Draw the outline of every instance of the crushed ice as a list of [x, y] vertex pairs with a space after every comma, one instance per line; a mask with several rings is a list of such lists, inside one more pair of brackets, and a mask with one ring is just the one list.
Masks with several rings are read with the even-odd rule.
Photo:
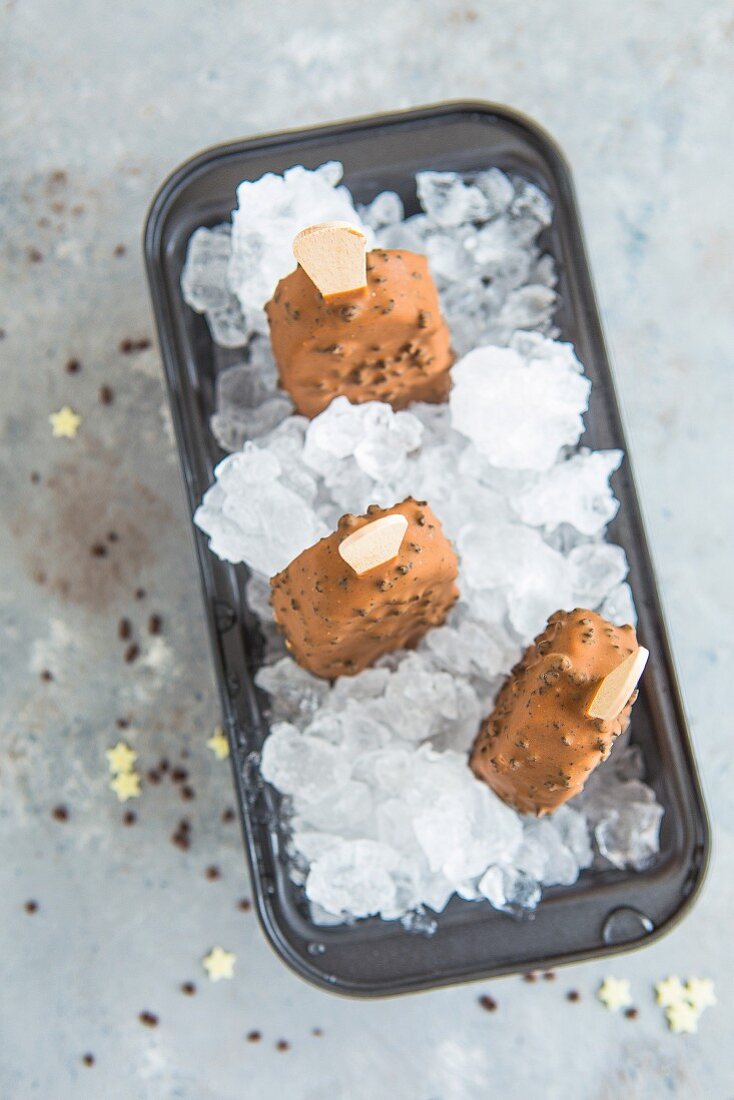
[[[273, 726], [262, 751], [261, 774], [283, 794], [292, 879], [303, 886], [315, 922], [325, 924], [377, 914], [424, 933], [454, 894], [516, 914], [536, 907], [544, 887], [571, 884], [591, 865], [643, 868], [655, 857], [663, 809], [644, 782], [640, 750], [620, 745], [574, 801], [541, 821], [516, 814], [470, 773], [465, 755], [504, 678], [553, 610], [589, 606], [617, 623], [636, 621], [623, 549], [605, 541], [605, 529], [619, 507], [608, 482], [624, 456], [578, 447], [591, 386], [571, 346], [554, 340], [555, 270], [537, 242], [553, 216], [548, 198], [532, 184], [493, 168], [466, 181], [452, 173], [419, 172], [416, 186], [423, 212], [405, 219], [401, 198], [389, 191], [359, 209], [340, 182], [342, 166], [330, 163], [312, 173], [300, 168], [240, 185], [232, 225], [194, 233], [182, 281], [185, 301], [207, 317], [215, 341], [246, 348], [242, 362], [219, 373], [212, 429], [226, 456], [194, 517], [221, 559], [249, 564], [248, 602], [261, 621], [268, 659], [255, 678], [270, 697]], [[278, 279], [292, 268], [292, 236], [310, 222], [332, 218], [361, 223], [383, 247], [408, 247], [428, 254], [459, 359], [448, 406], [415, 405], [398, 414], [381, 402], [352, 405], [342, 396], [311, 422], [293, 414], [289, 396], [279, 391], [262, 310]], [[388, 507], [408, 495], [429, 500], [459, 553], [461, 598], [445, 625], [430, 631], [414, 652], [389, 655], [360, 675], [330, 684], [311, 676], [288, 656], [272, 621], [267, 578], [330, 530], [344, 511], [363, 512], [371, 502]]]

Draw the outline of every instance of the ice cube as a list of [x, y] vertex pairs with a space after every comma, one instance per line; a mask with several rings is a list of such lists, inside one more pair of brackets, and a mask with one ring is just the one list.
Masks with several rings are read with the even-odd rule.
[[199, 313], [227, 306], [231, 295], [227, 285], [227, 271], [231, 254], [231, 225], [225, 224], [212, 229], [200, 228], [193, 233], [188, 244], [186, 259], [181, 278], [181, 286], [184, 299], [188, 305]]
[[355, 917], [365, 917], [382, 912], [392, 912], [395, 906], [397, 891], [394, 875], [400, 870], [401, 862], [398, 852], [389, 845], [369, 839], [343, 840], [312, 862], [306, 883], [306, 896], [313, 902], [332, 914], [348, 913]]
[[377, 751], [386, 746], [390, 739], [390, 726], [378, 717], [362, 702], [350, 699], [340, 714], [342, 733], [341, 745], [346, 757], [353, 761], [368, 753]]
[[581, 869], [589, 867], [592, 862], [592, 850], [587, 822], [581, 813], [564, 804], [553, 814], [552, 821], [563, 843], [571, 852]]
[[302, 726], [306, 725], [326, 701], [329, 693], [328, 683], [316, 677], [301, 667], [290, 657], [284, 657], [273, 665], [259, 669], [255, 677], [255, 684], [270, 695], [270, 710], [274, 719], [287, 721]]
[[334, 399], [327, 408], [310, 422], [307, 432], [303, 457], [307, 465], [335, 481], [334, 459], [343, 460], [353, 457], [359, 469], [375, 480], [387, 480], [400, 474], [407, 455], [420, 445], [424, 428], [418, 418], [407, 412], [395, 413], [389, 405], [381, 402], [369, 402], [352, 405], [346, 397], [341, 396]]
[[512, 498], [511, 503], [524, 522], [536, 526], [543, 526], [546, 531], [554, 531], [561, 523], [568, 523], [584, 534], [590, 536], [598, 534], [616, 514], [619, 505], [612, 493], [609, 483], [610, 476], [621, 464], [623, 452], [616, 450], [601, 452], [584, 451], [556, 464], [546, 471], [532, 484]]
[[213, 341], [220, 346], [227, 348], [238, 348], [245, 345], [250, 335], [249, 320], [243, 313], [237, 299], [232, 296], [226, 305], [208, 310], [205, 315]]
[[361, 470], [376, 481], [388, 481], [399, 476], [404, 466], [406, 457], [420, 445], [423, 429], [419, 420], [408, 412], [392, 413], [387, 424], [371, 424], [366, 422], [365, 434], [354, 450], [354, 458]]
[[258, 365], [246, 362], [227, 367], [218, 374], [215, 385], [215, 405], [217, 412], [239, 411], [245, 409], [252, 409], [274, 394], [276, 390], [273, 377], [263, 373]]
[[629, 624], [635, 626], [637, 622], [637, 615], [631, 588], [628, 583], [624, 582], [615, 587], [604, 600], [600, 612], [605, 618], [616, 625], [622, 625]]
[[598, 607], [607, 595], [623, 581], [629, 569], [625, 552], [620, 546], [603, 542], [583, 544], [572, 549], [568, 556], [574, 599], [578, 606], [594, 609]]
[[419, 201], [429, 217], [436, 225], [444, 227], [456, 227], [464, 223], [489, 217], [489, 203], [487, 195], [478, 187], [465, 183], [461, 176], [452, 172], [442, 172], [424, 171], [416, 173], [416, 183]]
[[321, 740], [304, 735], [294, 726], [285, 722], [274, 723], [263, 748], [260, 768], [262, 776], [281, 792], [291, 795], [299, 808], [323, 801], [325, 791], [330, 791], [333, 796], [349, 780], [349, 766], [338, 749]]
[[473, 738], [477, 731], [480, 719], [478, 700], [470, 685], [461, 679], [437, 670], [425, 654], [409, 653], [401, 662], [388, 684], [385, 694], [385, 713], [397, 735], [407, 741], [417, 742], [440, 736], [450, 736], [464, 739]]
[[342, 838], [357, 837], [364, 834], [369, 825], [374, 813], [374, 806], [370, 788], [364, 783], [349, 780], [336, 791], [325, 792], [325, 788], [321, 788], [322, 798], [318, 801], [302, 807], [298, 820], [298, 827], [310, 827]]
[[341, 677], [336, 680], [330, 693], [328, 702], [330, 707], [341, 712], [349, 701], [363, 701], [379, 697], [384, 693], [390, 678], [390, 671], [385, 668], [367, 668], [355, 676]]
[[511, 213], [516, 217], [529, 215], [541, 225], [546, 226], [550, 225], [552, 220], [553, 208], [551, 201], [545, 193], [533, 183], [520, 177], [516, 177], [514, 182], [516, 190], [515, 195], [510, 207]]
[[658, 803], [647, 801], [630, 801], [611, 811], [596, 825], [595, 836], [601, 854], [615, 866], [619, 868], [630, 866], [639, 871], [649, 867], [659, 850], [659, 833], [664, 810]]
[[552, 817], [525, 824], [525, 836], [534, 838], [543, 848], [546, 854], [546, 861], [541, 881], [545, 885], [571, 885], [577, 880], [580, 870], [579, 861], [570, 848], [563, 842], [559, 830], [554, 826]]
[[268, 577], [253, 571], [249, 576], [246, 586], [246, 597], [248, 605], [255, 615], [262, 620], [270, 621], [274, 618], [270, 601], [271, 588]]
[[629, 745], [623, 748], [619, 745], [611, 759], [614, 767], [615, 774], [623, 783], [632, 780], [641, 780], [645, 774], [645, 767], [643, 753], [638, 745]]
[[495, 865], [489, 868], [481, 878], [478, 885], [479, 892], [488, 900], [493, 907], [501, 911], [517, 913], [531, 911], [536, 908], [541, 896], [540, 886], [537, 880], [515, 867], [511, 867]]
[[[533, 330], [544, 331], [558, 305], [558, 296], [553, 289], [544, 285], [530, 283], [510, 290], [501, 307], [493, 318], [489, 331], [493, 341], [499, 344], [509, 343], [516, 330]], [[522, 277], [528, 278], [530, 274], [529, 270], [522, 273]]]
[[462, 676], [477, 676], [489, 679], [503, 674], [514, 663], [517, 645], [500, 624], [490, 628], [482, 623], [466, 619], [456, 625], [438, 627], [428, 632], [420, 647], [430, 652], [434, 665], [452, 674]]
[[185, 263], [181, 278], [182, 295], [187, 304], [199, 313], [205, 313], [214, 341], [226, 347], [242, 347], [248, 340], [248, 326], [239, 304], [227, 285], [227, 274], [231, 253], [231, 225], [219, 225], [212, 229], [200, 228], [193, 233], [189, 241]]
[[362, 224], [349, 191], [344, 187], [336, 187], [342, 175], [341, 164], [330, 162], [313, 171], [296, 165], [281, 176], [269, 173], [255, 181], [244, 180], [237, 189], [237, 208], [232, 215], [232, 253], [228, 271], [229, 285], [238, 298], [244, 312], [265, 331], [264, 306], [271, 296], [279, 280], [296, 267], [292, 249], [294, 236], [307, 226], [330, 220], [345, 221], [365, 231], [371, 245], [372, 231]]
[[400, 922], [405, 931], [411, 934], [417, 934], [429, 937], [435, 934], [438, 926], [436, 920], [429, 915], [422, 905], [405, 913]]
[[379, 193], [368, 206], [359, 206], [359, 212], [363, 222], [378, 233], [381, 229], [400, 223], [404, 217], [403, 202], [399, 195], [392, 191], [387, 191]]
[[475, 184], [487, 199], [487, 217], [492, 218], [502, 213], [507, 209], [514, 197], [514, 187], [507, 175], [499, 169], [495, 167], [480, 173], [475, 178]]
[[536, 530], [517, 524], [480, 525], [475, 523], [466, 526], [460, 534], [458, 541], [463, 579], [474, 589], [501, 588], [507, 600], [511, 623], [523, 638], [529, 640], [542, 630], [549, 615], [556, 610], [574, 607], [568, 564], [565, 558], [547, 545]]
[[242, 449], [246, 441], [262, 437], [289, 416], [293, 410], [293, 402], [287, 394], [279, 394], [265, 399], [252, 408], [231, 409], [213, 414], [210, 420], [211, 431], [220, 447], [225, 451], [232, 452]]
[[521, 842], [522, 828], [518, 815], [497, 798], [489, 788], [475, 779], [467, 767], [463, 756], [450, 751], [437, 753], [424, 747], [415, 756], [413, 779], [408, 797], [413, 814], [414, 831], [432, 871], [440, 871], [452, 882], [459, 883], [482, 874], [490, 863], [502, 860], [509, 861]]
[[327, 527], [318, 517], [311, 506], [281, 480], [282, 467], [276, 456], [248, 441], [242, 451], [223, 460], [215, 470], [216, 483], [205, 495], [194, 516], [194, 521], [210, 538], [210, 547], [221, 559], [233, 562], [243, 561], [259, 572], [271, 576], [287, 566], [300, 552], [329, 533]]
[[[525, 873], [528, 877], [537, 881], [542, 881], [548, 861], [548, 854], [547, 849], [541, 837], [529, 832], [525, 829], [521, 843], [513, 858], [513, 865], [516, 869]], [[526, 824], [530, 824], [531, 819], [527, 819]]]
[[431, 272], [439, 287], [443, 284], [467, 278], [471, 273], [473, 262], [470, 252], [466, 249], [464, 241], [458, 231], [454, 229], [443, 233], [434, 233], [426, 240], [425, 251], [428, 259]]
[[471, 440], [477, 448], [493, 465], [515, 469], [547, 470], [552, 466], [561, 447], [576, 444], [583, 429], [582, 413], [587, 407], [591, 383], [580, 373], [580, 367], [570, 345], [557, 343], [538, 337], [536, 342], [513, 343], [511, 348], [483, 347], [469, 353], [453, 367], [453, 386], [450, 396], [452, 426]]

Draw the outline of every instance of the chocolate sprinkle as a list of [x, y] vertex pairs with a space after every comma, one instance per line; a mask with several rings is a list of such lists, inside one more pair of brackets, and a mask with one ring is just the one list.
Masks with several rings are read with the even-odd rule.
[[478, 999], [480, 1005], [485, 1011], [490, 1012], [496, 1011], [498, 1006], [496, 1000], [490, 996], [485, 994], [480, 996]]
[[69, 812], [66, 806], [62, 804], [63, 805], [57, 805], [52, 811], [52, 817], [59, 822], [67, 822], [69, 819]]
[[24, 908], [26, 912], [30, 914], [34, 914], [38, 911], [39, 907], [38, 903], [34, 900], [28, 900], [25, 904]]
[[144, 1025], [151, 1028], [158, 1027], [159, 1019], [157, 1015], [146, 1010], [140, 1013], [138, 1019]]
[[193, 996], [196, 992], [196, 987], [194, 983], [190, 981], [187, 981], [182, 983], [180, 988], [182, 993], [188, 996]]
[[248, 1042], [259, 1042], [262, 1037], [262, 1033], [258, 1030], [252, 1030], [247, 1034], [246, 1038]]
[[147, 350], [151, 345], [150, 339], [146, 338], [136, 339], [126, 338], [121, 341], [119, 345], [119, 351], [123, 354], [130, 354], [135, 352]]

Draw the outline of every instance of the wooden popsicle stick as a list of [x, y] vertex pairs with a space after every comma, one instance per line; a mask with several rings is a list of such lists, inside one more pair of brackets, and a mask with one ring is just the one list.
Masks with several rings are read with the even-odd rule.
[[346, 222], [333, 221], [318, 224], [304, 229], [294, 238], [293, 249], [295, 258], [321, 293], [325, 299], [365, 288], [367, 284], [366, 269], [366, 238], [362, 231]]
[[589, 717], [607, 721], [616, 718], [627, 704], [639, 681], [649, 656], [649, 651], [640, 645], [637, 650], [630, 654], [601, 681], [596, 692], [588, 706], [586, 712]]
[[404, 515], [395, 513], [380, 518], [364, 526], [347, 537], [339, 544], [338, 551], [343, 559], [359, 576], [395, 558], [399, 551], [409, 523]]

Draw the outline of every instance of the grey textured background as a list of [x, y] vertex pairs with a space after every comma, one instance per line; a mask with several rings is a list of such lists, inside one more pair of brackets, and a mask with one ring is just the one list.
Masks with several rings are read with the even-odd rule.
[[[0, 11], [0, 163], [2, 552], [0, 583], [2, 708], [0, 918], [0, 1094], [4, 1097], [129, 1097], [462, 1100], [479, 1096], [732, 1098], [732, 892], [731, 633], [733, 267], [731, 203], [734, 10], [730, 2], [621, 0], [616, 3], [402, 0], [368, 6], [345, 0], [124, 2], [5, 0]], [[253, 916], [236, 908], [249, 891], [236, 825], [220, 822], [232, 798], [228, 766], [216, 762], [203, 743], [218, 719], [189, 531], [154, 348], [124, 356], [120, 341], [153, 336], [138, 240], [148, 201], [168, 170], [202, 146], [252, 133], [461, 96], [501, 100], [538, 118], [563, 146], [573, 167], [645, 513], [715, 829], [715, 856], [704, 894], [689, 918], [660, 944], [610, 963], [583, 965], [531, 986], [516, 978], [382, 1003], [345, 1002], [304, 986], [268, 950]], [[146, 785], [130, 829], [107, 783], [104, 749], [115, 741], [120, 716], [146, 770], [163, 754], [188, 768], [196, 798], [184, 804], [175, 784]], [[715, 977], [721, 1004], [703, 1017], [698, 1037], [671, 1037], [652, 998], [651, 983], [671, 972]], [[640, 1018], [607, 1015], [592, 994], [606, 972], [631, 978]], [[238, 953], [234, 981], [208, 985], [198, 960], [216, 942]], [[52, 440], [47, 416], [67, 401], [84, 417], [77, 440]], [[143, 656], [126, 665], [116, 630], [120, 615], [131, 617]], [[192, 819], [192, 849], [182, 852], [168, 840], [183, 813]], [[153, 610], [165, 618], [162, 640], [149, 638], [144, 625]], [[490, 989], [500, 1006], [491, 1016], [477, 1007], [477, 995]], [[111, 530], [119, 536], [102, 559], [89, 550]], [[137, 1022], [142, 1009], [161, 1017], [154, 1031]], [[103, 383], [115, 390], [110, 407], [97, 400]], [[70, 808], [66, 824], [50, 815], [59, 802]], [[182, 996], [179, 983], [195, 980], [197, 996]], [[63, 371], [70, 356], [83, 363], [76, 376]], [[572, 986], [583, 994], [578, 1006], [563, 997]], [[210, 863], [222, 870], [218, 882], [204, 877]], [[264, 1035], [259, 1045], [244, 1041], [250, 1028]]]

